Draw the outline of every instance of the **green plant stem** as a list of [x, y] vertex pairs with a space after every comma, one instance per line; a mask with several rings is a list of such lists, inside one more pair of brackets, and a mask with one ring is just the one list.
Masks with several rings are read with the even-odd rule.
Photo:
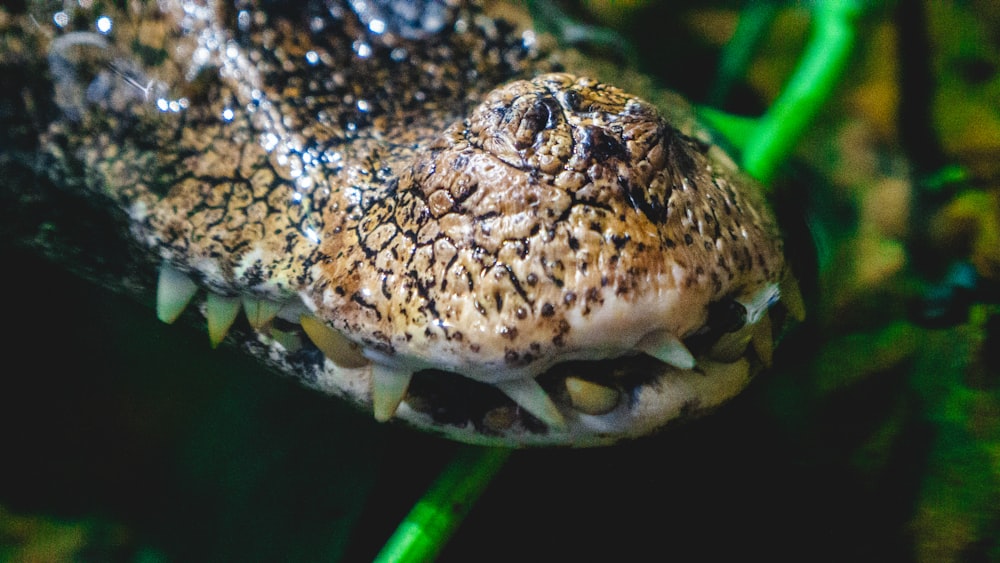
[[736, 115], [707, 106], [698, 106], [696, 109], [699, 119], [707, 123], [728, 142], [738, 150], [744, 151], [748, 141], [753, 135], [758, 126], [759, 118], [747, 117]]
[[720, 56], [716, 78], [708, 98], [708, 104], [717, 107], [724, 106], [727, 97], [735, 84], [745, 76], [757, 46], [769, 29], [781, 6], [779, 2], [772, 0], [746, 2], [740, 13], [738, 23], [732, 37], [724, 47]]
[[779, 165], [786, 160], [808, 126], [831, 94], [845, 68], [856, 39], [855, 22], [861, 11], [860, 1], [856, 0], [827, 0], [816, 2], [813, 9], [813, 33], [800, 62], [779, 97], [761, 119], [744, 146], [743, 163], [746, 171], [766, 185], [771, 181]]
[[375, 563], [412, 563], [432, 561], [458, 527], [481, 494], [503, 466], [511, 450], [504, 448], [487, 448], [472, 446], [464, 446], [404, 519], [376, 557]]

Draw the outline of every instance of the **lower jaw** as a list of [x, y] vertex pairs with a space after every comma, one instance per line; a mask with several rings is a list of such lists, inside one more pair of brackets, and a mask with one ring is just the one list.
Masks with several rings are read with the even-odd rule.
[[[729, 333], [705, 350], [696, 350], [689, 369], [673, 365], [641, 352], [610, 359], [561, 362], [533, 379], [511, 381], [519, 389], [504, 388], [505, 383], [484, 383], [456, 373], [430, 369], [405, 374], [373, 362], [355, 351], [352, 359], [326, 345], [314, 346], [315, 335], [302, 333], [310, 323], [284, 323], [285, 334], [298, 344], [280, 346], [279, 354], [298, 348], [294, 355], [319, 358], [310, 386], [350, 399], [373, 411], [377, 420], [400, 420], [420, 429], [465, 443], [516, 448], [547, 446], [589, 447], [602, 446], [655, 433], [664, 428], [702, 416], [741, 392], [759, 371], [770, 364], [775, 327], [783, 326], [784, 309], [779, 303], [745, 334]], [[257, 333], [264, 345], [275, 351], [275, 326]]]
[[558, 364], [535, 379], [561, 414], [562, 424], [554, 425], [535, 416], [494, 386], [472, 380], [457, 374], [434, 370], [426, 370], [415, 373], [394, 417], [455, 440], [473, 444], [511, 447], [558, 446], [583, 447], [601, 446], [654, 433], [662, 429], [706, 414], [741, 392], [758, 372], [770, 363], [770, 334], [765, 343], [757, 337], [737, 353], [713, 354], [711, 350], [696, 357], [696, 365], [690, 369], [679, 369], [643, 353], [597, 361], [572, 361]]

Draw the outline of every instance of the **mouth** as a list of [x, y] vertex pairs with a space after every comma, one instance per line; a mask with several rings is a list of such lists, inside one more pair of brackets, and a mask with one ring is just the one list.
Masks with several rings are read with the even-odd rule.
[[682, 367], [645, 353], [638, 352], [610, 359], [568, 361], [557, 364], [533, 379], [532, 384], [545, 393], [543, 398], [526, 398], [512, 394], [506, 390], [453, 373], [437, 370], [423, 370], [414, 374], [395, 416], [421, 426], [430, 426], [450, 438], [485, 445], [509, 445], [513, 436], [522, 445], [549, 445], [596, 446], [650, 434], [677, 422], [693, 419], [709, 412], [743, 390], [760, 370], [770, 365], [775, 338], [787, 312], [783, 306], [777, 306], [761, 316], [757, 323], [720, 335], [713, 340], [700, 335], [685, 340], [684, 347], [690, 349], [693, 365]]
[[[615, 358], [560, 361], [535, 377], [488, 383], [440, 369], [421, 369], [411, 372], [380, 362], [377, 354], [368, 353], [312, 315], [297, 299], [285, 303], [250, 297], [221, 297], [210, 291], [203, 308], [213, 346], [225, 337], [241, 308], [256, 346], [263, 346], [272, 363], [299, 374], [307, 385], [371, 406], [377, 420], [394, 419], [463, 442], [487, 445], [523, 446], [548, 445], [597, 446], [641, 436], [709, 412], [743, 390], [757, 372], [771, 364], [774, 343], [787, 317], [799, 318], [800, 298], [793, 280], [781, 283], [782, 300], [777, 302], [777, 287], [765, 301], [747, 307], [725, 299], [709, 307], [709, 318], [702, 329], [682, 339], [658, 330], [640, 341], [635, 350]], [[172, 320], [194, 295], [195, 285], [183, 274], [165, 265], [161, 270], [157, 307], [163, 320]]]

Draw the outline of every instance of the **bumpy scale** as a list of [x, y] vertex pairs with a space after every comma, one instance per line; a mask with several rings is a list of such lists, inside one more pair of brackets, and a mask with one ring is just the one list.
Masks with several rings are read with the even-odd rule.
[[[565, 66], [532, 32], [473, 7], [427, 2], [416, 15], [393, 11], [395, 3], [315, 1], [295, 8], [164, 0], [158, 3], [131, 2], [125, 12], [107, 14], [112, 29], [99, 32], [65, 23], [43, 33], [24, 22], [22, 33], [42, 35], [61, 115], [43, 137], [61, 181], [102, 194], [125, 212], [132, 233], [162, 259], [157, 313], [167, 323], [178, 317], [199, 286], [207, 289], [206, 313], [213, 346], [222, 341], [242, 306], [257, 339], [283, 360], [317, 347], [327, 357], [309, 378], [311, 384], [367, 405], [379, 420], [398, 419], [469, 442], [508, 444], [601, 444], [646, 433], [719, 404], [739, 391], [771, 356], [771, 307], [788, 281], [777, 227], [753, 183], [746, 179], [718, 147], [683, 123], [668, 123], [651, 104]], [[669, 108], [670, 115], [688, 115], [686, 105]], [[54, 21], [52, 14], [32, 13], [35, 21]], [[70, 21], [97, 21], [80, 11]]]

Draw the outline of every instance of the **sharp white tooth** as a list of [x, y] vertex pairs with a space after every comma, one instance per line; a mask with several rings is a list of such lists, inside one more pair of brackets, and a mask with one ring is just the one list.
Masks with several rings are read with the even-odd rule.
[[357, 346], [346, 338], [338, 331], [330, 327], [313, 315], [301, 315], [299, 321], [304, 331], [311, 341], [323, 352], [326, 357], [339, 366], [345, 368], [359, 368], [368, 364], [369, 360], [363, 356]]
[[571, 376], [566, 378], [565, 385], [574, 408], [586, 414], [595, 415], [606, 414], [615, 408], [619, 402], [620, 392], [616, 389]]
[[535, 379], [530, 378], [516, 380], [504, 381], [493, 384], [500, 390], [522, 408], [552, 428], [562, 429], [566, 427], [564, 418], [548, 395]]
[[248, 320], [250, 324], [254, 329], [259, 330], [274, 318], [283, 306], [283, 304], [264, 299], [260, 299], [248, 296], [244, 296], [242, 300], [243, 306]]
[[215, 348], [222, 342], [240, 310], [240, 297], [229, 297], [209, 292], [206, 301], [206, 315], [211, 346]]
[[649, 334], [641, 340], [637, 346], [638, 349], [658, 359], [663, 362], [681, 369], [692, 369], [696, 364], [695, 358], [683, 343], [672, 333], [666, 330], [659, 330]]
[[771, 367], [773, 356], [773, 339], [770, 315], [766, 313], [753, 328], [751, 342], [758, 356], [765, 367]]
[[160, 265], [157, 290], [157, 317], [164, 323], [171, 324], [176, 320], [186, 307], [197, 290], [197, 285], [185, 274], [174, 268], [165, 262]]
[[372, 366], [372, 395], [374, 418], [380, 422], [385, 422], [392, 418], [405, 395], [412, 376], [412, 372], [402, 371], [375, 362]]
[[799, 322], [805, 321], [806, 315], [806, 308], [797, 279], [789, 270], [780, 283], [781, 300], [784, 305], [793, 319]]

